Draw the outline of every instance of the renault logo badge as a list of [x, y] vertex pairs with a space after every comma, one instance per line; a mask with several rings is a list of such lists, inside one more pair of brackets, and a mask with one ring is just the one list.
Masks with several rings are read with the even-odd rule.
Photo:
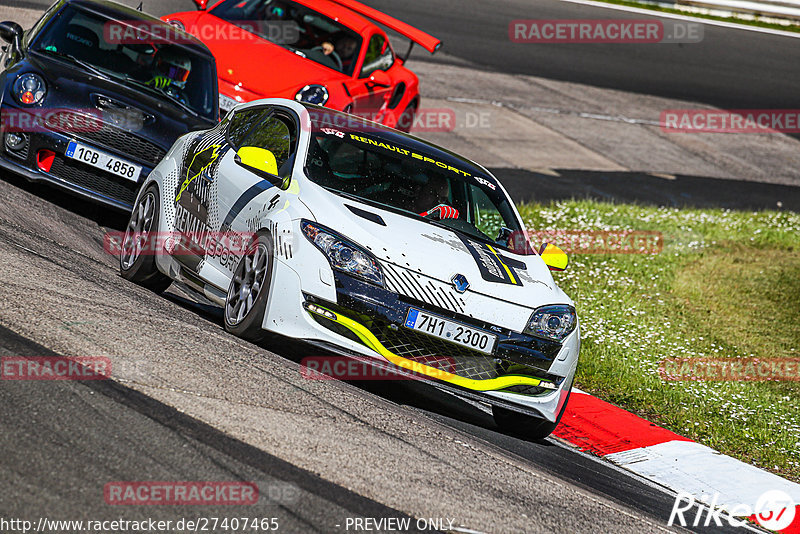
[[468, 288], [470, 284], [464, 275], [460, 274], [455, 274], [451, 279], [452, 282], [455, 289], [458, 293], [464, 293]]

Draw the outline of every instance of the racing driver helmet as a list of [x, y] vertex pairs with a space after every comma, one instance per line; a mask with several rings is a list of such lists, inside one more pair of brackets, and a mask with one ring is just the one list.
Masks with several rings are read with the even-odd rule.
[[185, 55], [181, 54], [170, 48], [166, 48], [158, 51], [155, 63], [156, 74], [171, 79], [171, 86], [177, 87], [183, 89], [191, 71], [191, 62]]

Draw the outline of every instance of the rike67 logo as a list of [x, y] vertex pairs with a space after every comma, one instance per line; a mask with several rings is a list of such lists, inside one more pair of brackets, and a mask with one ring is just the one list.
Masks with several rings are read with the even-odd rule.
[[780, 490], [769, 490], [760, 495], [756, 502], [754, 507], [749, 504], [732, 504], [720, 502], [720, 496], [718, 492], [712, 496], [703, 495], [696, 499], [694, 495], [682, 492], [677, 495], [667, 525], [672, 526], [676, 524], [683, 526], [723, 526], [723, 521], [734, 527], [741, 527], [748, 524], [748, 520], [755, 521], [767, 530], [774, 531], [781, 531], [793, 524], [797, 511], [796, 504], [791, 496]]

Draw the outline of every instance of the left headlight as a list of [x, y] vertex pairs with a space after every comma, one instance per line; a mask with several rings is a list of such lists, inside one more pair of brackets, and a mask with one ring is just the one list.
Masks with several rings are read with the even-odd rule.
[[20, 103], [28, 105], [40, 103], [43, 99], [46, 93], [47, 89], [44, 79], [36, 73], [26, 73], [19, 76], [15, 81], [13, 87], [13, 92], [16, 98]]
[[327, 88], [325, 86], [316, 84], [304, 86], [296, 95], [295, 99], [301, 102], [305, 102], [318, 105], [323, 105], [327, 102], [329, 95]]
[[306, 221], [301, 221], [301, 227], [306, 238], [310, 241], [326, 255], [333, 268], [363, 279], [369, 282], [380, 286], [384, 286], [382, 271], [377, 261], [370, 253], [325, 227]]
[[525, 330], [526, 333], [556, 341], [561, 341], [574, 331], [577, 324], [577, 316], [574, 308], [567, 305], [552, 305], [538, 308], [534, 312], [531, 317]]

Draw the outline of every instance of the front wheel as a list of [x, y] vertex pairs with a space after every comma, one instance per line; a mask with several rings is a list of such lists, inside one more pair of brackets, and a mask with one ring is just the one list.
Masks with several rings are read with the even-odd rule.
[[225, 329], [237, 336], [253, 342], [262, 341], [266, 336], [266, 332], [262, 328], [272, 278], [273, 260], [273, 250], [272, 241], [267, 233], [259, 233], [249, 246], [237, 265], [232, 278], [226, 299], [224, 312]]
[[157, 269], [155, 262], [155, 254], [159, 253], [155, 248], [158, 241], [156, 237], [159, 226], [160, 207], [158, 190], [155, 185], [151, 185], [138, 199], [132, 211], [123, 240], [120, 256], [120, 275], [124, 278], [147, 288], [157, 293], [165, 291], [170, 285], [172, 280]]
[[557, 427], [566, 409], [571, 392], [571, 387], [565, 401], [554, 423], [547, 420], [534, 417], [496, 406], [492, 407], [493, 416], [498, 427], [505, 432], [529, 439], [536, 440], [542, 440], [548, 437]]

